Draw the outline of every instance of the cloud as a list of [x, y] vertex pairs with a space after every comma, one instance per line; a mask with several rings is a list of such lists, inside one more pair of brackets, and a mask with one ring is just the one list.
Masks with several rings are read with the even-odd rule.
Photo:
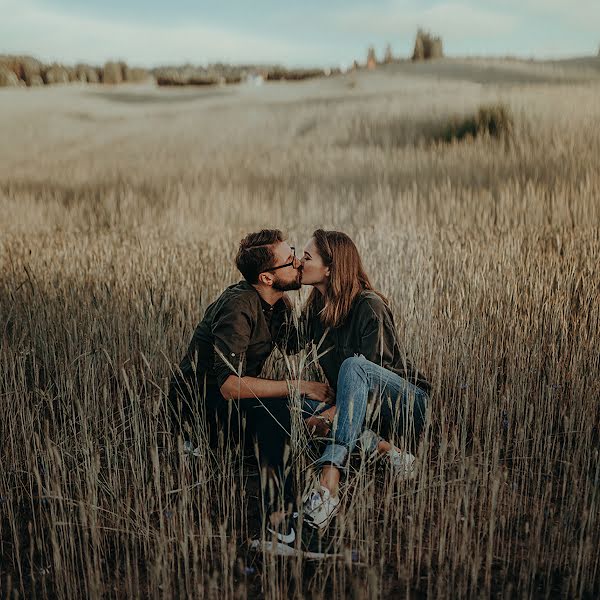
[[210, 62], [246, 62], [250, 63], [267, 62], [297, 63], [300, 56], [302, 62], [322, 60], [322, 51], [315, 45], [309, 47], [278, 38], [244, 32], [210, 24], [176, 25], [163, 25], [137, 24], [65, 14], [41, 7], [25, 0], [17, 2], [2, 2], [3, 19], [0, 23], [0, 52], [19, 52], [36, 55], [46, 60], [54, 60], [67, 62], [82, 61], [101, 63], [110, 58], [122, 58], [134, 64], [148, 66], [189, 61], [193, 63]]
[[516, 16], [502, 12], [462, 2], [444, 2], [424, 8], [417, 0], [399, 1], [390, 0], [385, 7], [378, 8], [358, 7], [349, 10], [341, 16], [333, 17], [338, 26], [349, 31], [368, 33], [374, 35], [414, 35], [417, 28], [421, 26], [443, 36], [446, 39], [483, 38], [504, 36], [513, 32], [520, 21]]

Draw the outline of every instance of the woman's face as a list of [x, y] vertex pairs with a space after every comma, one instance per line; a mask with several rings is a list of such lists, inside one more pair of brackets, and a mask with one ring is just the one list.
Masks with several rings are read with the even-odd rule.
[[305, 246], [303, 256], [301, 261], [302, 267], [302, 285], [317, 285], [326, 283], [329, 277], [330, 269], [324, 265], [322, 258], [319, 254], [314, 238], [311, 238]]

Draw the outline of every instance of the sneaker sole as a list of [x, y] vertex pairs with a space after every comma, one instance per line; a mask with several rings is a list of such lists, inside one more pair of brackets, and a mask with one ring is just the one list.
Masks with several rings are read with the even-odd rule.
[[253, 540], [250, 547], [254, 550], [279, 556], [297, 556], [302, 554], [302, 552], [286, 544], [283, 544], [279, 542], [274, 543], [270, 541], [265, 541], [263, 544], [261, 540]]
[[332, 554], [315, 552], [305, 551], [303, 554], [304, 558], [308, 560], [317, 560], [330, 559], [343, 558], [343, 554], [337, 553], [330, 553]]
[[319, 524], [315, 523], [308, 514], [304, 518], [304, 523], [313, 529], [321, 531], [327, 529], [331, 522], [336, 516], [340, 510], [341, 502], [340, 501], [333, 512], [328, 516], [326, 520]]
[[278, 542], [274, 544], [269, 541], [264, 542], [264, 544], [259, 540], [253, 540], [251, 543], [251, 549], [260, 552], [272, 554], [278, 556], [290, 557], [295, 556], [301, 556], [308, 560], [319, 560], [333, 558], [343, 558], [344, 555], [339, 553], [332, 554], [323, 552], [307, 551], [298, 550], [285, 544], [282, 544]]

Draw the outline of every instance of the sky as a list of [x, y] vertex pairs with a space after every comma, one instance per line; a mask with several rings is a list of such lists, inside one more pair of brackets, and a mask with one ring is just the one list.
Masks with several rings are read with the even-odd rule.
[[372, 44], [380, 56], [389, 42], [396, 56], [407, 57], [411, 53], [417, 28], [422, 27], [442, 37], [446, 54], [450, 56], [518, 56], [528, 58], [554, 58], [597, 54], [600, 42], [600, 0], [372, 0], [368, 2], [352, 0], [245, 0], [0, 0], [0, 53], [33, 55], [45, 61], [102, 63], [114, 59], [126, 60], [130, 64], [149, 67], [169, 64], [222, 62], [235, 63], [274, 63], [292, 66], [329, 66], [348, 65], [355, 59], [364, 60], [368, 46]]

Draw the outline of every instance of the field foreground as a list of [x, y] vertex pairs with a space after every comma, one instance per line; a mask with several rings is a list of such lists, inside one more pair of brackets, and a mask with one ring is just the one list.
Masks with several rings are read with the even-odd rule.
[[[9, 597], [347, 597], [597, 597], [600, 593], [599, 513], [600, 279], [596, 273], [600, 257], [600, 73], [595, 63], [555, 65], [504, 62], [442, 61], [428, 65], [404, 65], [310, 82], [205, 90], [159, 90], [149, 85], [100, 88], [71, 86], [0, 91], [0, 593]], [[211, 462], [206, 454], [188, 468], [175, 467], [174, 449], [165, 434], [164, 396], [172, 366], [178, 362], [205, 307], [237, 276], [232, 260], [237, 242], [249, 229], [282, 227], [299, 249], [318, 226], [343, 230], [355, 238], [372, 279], [392, 302], [399, 330], [412, 358], [435, 384], [418, 479], [410, 483], [391, 482], [387, 471], [355, 462], [343, 513], [332, 533], [345, 557], [321, 563], [256, 557], [246, 543], [256, 527], [256, 467], [232, 448]], [[434, 133], [484, 105], [504, 104], [515, 121], [504, 137], [480, 136], [444, 144]], [[299, 426], [293, 433], [292, 474], [301, 490], [307, 475], [306, 436]], [[294, 367], [275, 357], [265, 374], [292, 377]]]

